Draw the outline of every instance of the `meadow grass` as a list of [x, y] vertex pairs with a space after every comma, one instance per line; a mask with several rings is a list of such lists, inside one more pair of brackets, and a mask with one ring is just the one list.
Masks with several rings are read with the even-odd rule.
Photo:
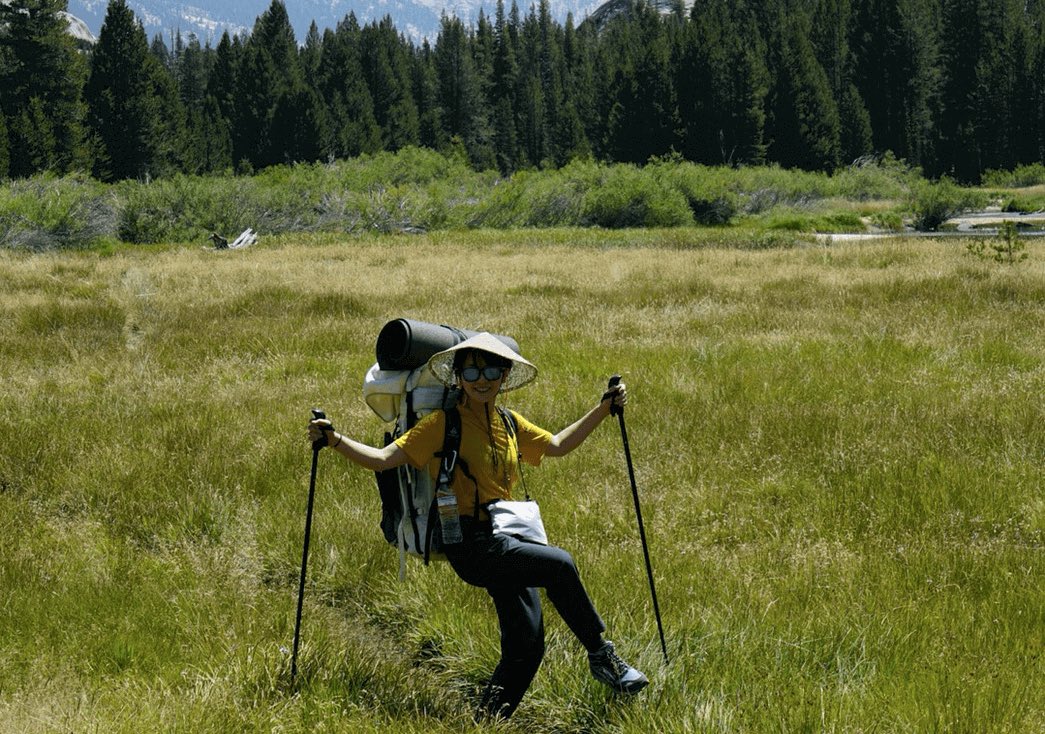
[[[959, 240], [896, 240], [822, 246], [800, 239], [685, 229], [436, 233], [415, 237], [287, 236], [238, 252], [208, 252], [189, 244], [40, 254], [0, 251], [0, 589], [0, 732], [280, 731], [525, 732], [1045, 732], [1043, 543], [1045, 531], [1045, 249], [1030, 239], [1027, 262], [1009, 267], [970, 259]], [[510, 724], [477, 726], [470, 718], [478, 690], [498, 659], [496, 619], [485, 594], [460, 582], [446, 566], [412, 564], [406, 582], [396, 580], [396, 555], [377, 529], [380, 510], [372, 475], [321, 454], [298, 687], [289, 687], [289, 667], [310, 457], [305, 431], [309, 407], [323, 406], [340, 430], [377, 444], [384, 428], [361, 401], [361, 384], [379, 327], [399, 316], [511, 334], [542, 371], [537, 385], [508, 396], [507, 404], [555, 431], [596, 402], [610, 373], [621, 372], [629, 387], [628, 430], [672, 664], [662, 664], [619, 433], [609, 421], [578, 452], [527, 471], [528, 490], [541, 501], [550, 536], [572, 552], [620, 651], [649, 674], [653, 685], [633, 700], [618, 700], [588, 676], [584, 656], [553, 609], [546, 612], [548, 652], [534, 685]]]

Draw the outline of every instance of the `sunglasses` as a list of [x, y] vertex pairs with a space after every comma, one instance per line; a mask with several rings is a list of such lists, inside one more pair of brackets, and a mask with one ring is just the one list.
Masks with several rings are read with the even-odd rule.
[[504, 368], [493, 366], [486, 366], [481, 368], [474, 366], [470, 366], [460, 369], [460, 377], [467, 382], [476, 382], [481, 376], [489, 381], [494, 381], [500, 379], [504, 373]]

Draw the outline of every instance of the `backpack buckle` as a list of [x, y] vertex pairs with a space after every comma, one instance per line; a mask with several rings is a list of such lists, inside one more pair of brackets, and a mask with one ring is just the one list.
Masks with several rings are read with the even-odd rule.
[[439, 484], [442, 486], [448, 485], [456, 464], [458, 453], [456, 450], [451, 450], [443, 454], [443, 458], [441, 464], [441, 469], [439, 477]]

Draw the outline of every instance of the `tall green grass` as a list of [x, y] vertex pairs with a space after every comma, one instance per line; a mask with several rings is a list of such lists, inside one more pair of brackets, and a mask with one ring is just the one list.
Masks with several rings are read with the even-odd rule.
[[[1016, 269], [970, 260], [959, 243], [927, 240], [764, 249], [685, 228], [654, 231], [550, 230], [362, 238], [315, 236], [271, 240], [247, 251], [217, 253], [182, 247], [32, 254], [0, 251], [0, 589], [0, 731], [366, 732], [1043, 731], [1042, 650], [1045, 431], [1045, 251], [1029, 241], [1030, 260]], [[533, 687], [510, 725], [478, 726], [470, 720], [476, 694], [498, 658], [496, 618], [485, 594], [460, 582], [446, 566], [412, 564], [406, 583], [396, 581], [396, 554], [381, 538], [372, 476], [321, 454], [298, 690], [288, 680], [310, 454], [304, 429], [310, 407], [323, 406], [341, 430], [377, 443], [383, 428], [361, 401], [360, 385], [382, 323], [399, 315], [511, 334], [542, 371], [537, 385], [509, 396], [508, 404], [539, 423], [558, 430], [598, 400], [609, 374], [622, 372], [629, 386], [628, 429], [672, 664], [662, 666], [618, 429], [607, 421], [580, 451], [527, 472], [553, 539], [571, 550], [621, 652], [651, 675], [652, 686], [632, 701], [618, 700], [588, 676], [584, 655], [550, 605], [546, 612], [548, 653]]]

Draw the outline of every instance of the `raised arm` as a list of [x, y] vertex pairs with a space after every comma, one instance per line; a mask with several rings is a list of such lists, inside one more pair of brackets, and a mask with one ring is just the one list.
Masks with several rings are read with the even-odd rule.
[[546, 451], [544, 456], [555, 457], [565, 456], [579, 446], [610, 413], [611, 404], [623, 407], [627, 401], [627, 392], [624, 384], [620, 383], [605, 393], [599, 403], [578, 420], [561, 431], [554, 435]]
[[326, 445], [349, 460], [365, 468], [375, 471], [380, 471], [403, 465], [408, 461], [407, 455], [394, 443], [382, 448], [374, 447], [352, 439], [335, 431], [329, 420], [322, 419], [310, 421], [308, 430], [311, 443], [325, 437], [327, 441]]

